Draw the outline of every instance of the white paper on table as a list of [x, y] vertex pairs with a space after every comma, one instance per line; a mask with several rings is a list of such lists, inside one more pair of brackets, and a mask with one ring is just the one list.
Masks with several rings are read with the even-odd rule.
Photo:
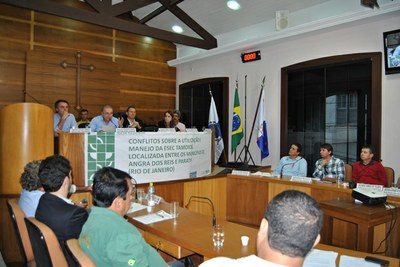
[[303, 264], [303, 267], [336, 267], [336, 259], [338, 255], [338, 253], [333, 251], [327, 251], [316, 249], [312, 249], [307, 255]]
[[142, 210], [147, 208], [147, 206], [143, 205], [138, 203], [132, 202], [130, 208], [127, 213], [127, 214]]
[[132, 218], [144, 224], [149, 224], [153, 223], [170, 219], [172, 219], [172, 216], [168, 213], [162, 210], [161, 210], [156, 213], [135, 217]]
[[352, 267], [356, 266], [371, 267], [380, 267], [381, 265], [376, 263], [368, 262], [363, 258], [354, 257], [343, 255], [340, 258], [340, 262], [339, 267]]

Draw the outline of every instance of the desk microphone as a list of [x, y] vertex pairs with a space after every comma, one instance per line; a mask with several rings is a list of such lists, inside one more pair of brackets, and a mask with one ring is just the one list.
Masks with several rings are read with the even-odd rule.
[[301, 160], [302, 159], [304, 158], [300, 156], [301, 157], [294, 162], [290, 163], [288, 163], [284, 164], [281, 169], [280, 177], [282, 178], [283, 172], [283, 170], [285, 166], [293, 164], [294, 167], [294, 164]]
[[207, 197], [195, 196], [190, 196], [188, 203], [185, 206], [185, 208], [188, 208], [193, 198], [194, 199], [200, 199], [208, 201], [212, 208], [212, 226], [215, 227], [216, 223], [216, 219], [214, 207], [213, 203], [211, 199]]

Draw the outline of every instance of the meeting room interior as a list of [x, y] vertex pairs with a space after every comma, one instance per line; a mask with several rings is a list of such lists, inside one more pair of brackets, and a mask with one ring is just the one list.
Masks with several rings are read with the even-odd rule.
[[[400, 266], [400, 162], [398, 158], [400, 124], [396, 118], [400, 111], [400, 0], [250, 0], [162, 0], [156, 1], [118, 0], [44, 0], [26, 1], [0, 0], [0, 250], [5, 266], [42, 266], [33, 241], [15, 207], [22, 190], [20, 178], [28, 162], [59, 154], [68, 159], [71, 165], [70, 178], [75, 190], [70, 191], [69, 198], [75, 203], [86, 203], [88, 211], [93, 206], [92, 185], [96, 171], [105, 166], [119, 169], [132, 176], [133, 190], [131, 207], [125, 217], [166, 262], [180, 261], [186, 266], [198, 266], [208, 260], [221, 256], [236, 259], [257, 254], [257, 235], [268, 203], [281, 192], [288, 190], [301, 191], [315, 199], [323, 212], [321, 240], [314, 250], [337, 255], [331, 260], [334, 266], [345, 266], [349, 259], [359, 263], [370, 257], [387, 261], [390, 266]], [[340, 160], [342, 175], [317, 176], [318, 165], [324, 166], [326, 143], [334, 148], [328, 158]], [[383, 183], [362, 182], [360, 177], [377, 164], [384, 170]], [[222, 246], [212, 242], [216, 223], [223, 227], [226, 236]], [[291, 174], [285, 172], [304, 161], [304, 173]], [[76, 118], [67, 130], [55, 120], [66, 121]], [[307, 257], [304, 265], [318, 262], [318, 257]], [[60, 266], [48, 250], [52, 266]], [[383, 195], [377, 202], [369, 193]], [[97, 118], [106, 123], [97, 130]], [[240, 243], [243, 236], [248, 237], [249, 244]], [[63, 117], [60, 108], [66, 108], [67, 119]], [[358, 191], [367, 194], [360, 201]], [[366, 153], [372, 157], [364, 164]], [[80, 266], [93, 266], [81, 261]], [[110, 125], [105, 119], [110, 114]]]

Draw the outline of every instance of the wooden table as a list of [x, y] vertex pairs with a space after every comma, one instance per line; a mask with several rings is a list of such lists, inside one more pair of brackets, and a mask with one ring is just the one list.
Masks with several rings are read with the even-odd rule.
[[[225, 237], [224, 245], [220, 248], [213, 246], [212, 235], [212, 217], [193, 212], [187, 209], [181, 208], [179, 210], [180, 214], [176, 220], [172, 219], [150, 224], [144, 224], [131, 218], [133, 217], [148, 214], [147, 210], [139, 211], [128, 215], [130, 222], [143, 231], [143, 234], [146, 241], [155, 247], [178, 259], [182, 258], [195, 253], [202, 255], [205, 259], [220, 256], [235, 258], [244, 257], [255, 253], [256, 249], [256, 240], [258, 229], [237, 224], [225, 221], [218, 221], [216, 222], [224, 227]], [[155, 212], [161, 209], [165, 211], [169, 212], [169, 204], [163, 203], [156, 206], [152, 212]], [[242, 246], [240, 237], [243, 235], [249, 236], [249, 244], [245, 247]]]
[[[225, 239], [224, 246], [218, 248], [214, 247], [212, 240], [212, 217], [193, 212], [187, 209], [181, 208], [179, 210], [180, 214], [176, 220], [172, 219], [167, 220], [150, 224], [144, 224], [133, 219], [133, 217], [139, 216], [155, 212], [162, 209], [168, 212], [170, 207], [169, 203], [162, 203], [154, 207], [150, 212], [144, 210], [128, 214], [128, 220], [138, 228], [142, 233], [147, 242], [156, 248], [178, 259], [195, 254], [201, 255], [206, 260], [214, 257], [223, 256], [233, 258], [238, 258], [245, 257], [249, 255], [256, 254], [256, 241], [258, 230], [259, 229], [225, 221], [217, 221], [217, 223], [224, 226], [225, 232]], [[367, 256], [372, 256], [390, 261], [390, 266], [399, 266], [399, 259], [392, 258], [380, 255], [372, 255], [367, 253], [350, 250], [322, 244], [318, 244], [316, 248], [321, 250], [334, 251], [341, 255], [345, 255], [363, 258]], [[240, 238], [243, 234], [250, 237], [248, 246], [244, 247], [241, 244]], [[338, 257], [336, 261], [336, 266], [339, 266], [340, 258]]]
[[[369, 206], [361, 204], [356, 204], [354, 199], [346, 198], [336, 198], [331, 200], [323, 201], [319, 203], [324, 212], [324, 224], [321, 243], [332, 244], [333, 229], [333, 220], [337, 219], [352, 223], [356, 225], [356, 232], [353, 237], [357, 239], [357, 251], [373, 253], [373, 244], [374, 226], [385, 224], [387, 225], [386, 229], [390, 229], [390, 224], [395, 222], [399, 214], [399, 210], [398, 206], [392, 204], [393, 208], [388, 210], [382, 203], [381, 205]], [[392, 241], [397, 240], [396, 236], [398, 235], [398, 222], [393, 228], [389, 237]], [[398, 251], [399, 246], [396, 242], [392, 242], [391, 250]]]

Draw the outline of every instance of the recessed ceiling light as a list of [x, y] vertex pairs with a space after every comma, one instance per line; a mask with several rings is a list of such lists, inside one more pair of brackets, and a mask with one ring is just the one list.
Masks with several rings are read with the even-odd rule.
[[172, 28], [173, 31], [177, 33], [182, 33], [183, 31], [182, 27], [177, 25], [174, 25]]
[[231, 9], [234, 10], [238, 10], [240, 8], [240, 4], [236, 1], [235, 0], [231, 0], [227, 2], [227, 6]]

